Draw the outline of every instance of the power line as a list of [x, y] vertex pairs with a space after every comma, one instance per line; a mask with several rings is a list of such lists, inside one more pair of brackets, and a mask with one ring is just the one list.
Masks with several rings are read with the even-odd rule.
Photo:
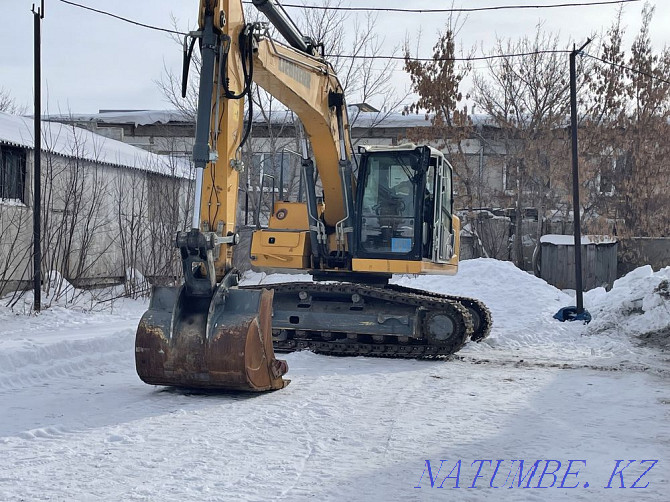
[[[479, 61], [515, 57], [524, 57], [545, 54], [564, 54], [572, 52], [567, 50], [541, 50], [521, 53], [507, 54], [496, 54], [485, 56], [479, 56], [459, 58], [446, 58], [440, 59], [397, 56], [376, 55], [372, 56], [356, 55], [326, 54], [327, 57], [336, 57], [353, 59], [396, 60], [403, 61], [407, 60], [423, 62], [444, 61], [464, 62]], [[67, 0], [59, 0], [63, 3], [104, 15], [144, 28], [180, 35], [187, 35], [187, 33], [146, 24], [124, 17]], [[487, 10], [505, 8], [524, 8], [570, 6], [584, 6], [636, 2], [641, 0], [613, 0], [605, 2], [574, 4], [557, 4], [542, 6], [503, 6], [483, 8], [475, 10]], [[584, 55], [609, 65], [618, 67], [670, 84], [668, 80], [630, 67], [605, 60], [596, 56], [584, 53]], [[312, 6], [300, 6], [308, 8], [324, 8]], [[282, 4], [288, 7], [298, 5]], [[438, 10], [442, 13], [450, 10]], [[350, 8], [352, 9], [363, 10], [363, 8]]]
[[[604, 1], [573, 3], [564, 3], [541, 5], [506, 5], [486, 7], [458, 8], [432, 9], [385, 8], [379, 7], [359, 7], [337, 6], [323, 6], [282, 3], [283, 7], [307, 9], [320, 10], [345, 11], [387, 12], [420, 13], [463, 13], [489, 11], [520, 9], [535, 9], [556, 8], [597, 6], [638, 2], [642, 0], [602, 0]], [[242, 3], [251, 4], [250, 0]]]
[[80, 4], [67, 0], [59, 0], [63, 3], [67, 4], [91, 11], [104, 15], [117, 19], [142, 27], [158, 31], [181, 35], [187, 35], [187, 33], [169, 29], [154, 26], [142, 23], [108, 12], [100, 10], [84, 5]]
[[356, 59], [369, 59], [374, 60], [378, 59], [385, 60], [395, 60], [406, 61], [406, 60], [422, 62], [449, 61], [459, 62], [480, 61], [505, 58], [518, 57], [547, 54], [568, 54], [572, 51], [566, 50], [540, 50], [519, 53], [503, 54], [495, 54], [484, 56], [480, 56], [448, 58], [428, 58], [397, 56], [383, 55], [353, 55], [331, 54], [326, 54], [325, 57]]
[[603, 63], [608, 65], [617, 67], [657, 80], [670, 85], [670, 80], [667, 80], [655, 75], [621, 64], [612, 62], [590, 54], [583, 53], [583, 55], [599, 61]]
[[[63, 3], [81, 8], [112, 17], [116, 19], [149, 29], [182, 35], [186, 35], [187, 33], [163, 28], [138, 22], [112, 13], [94, 8], [67, 0], [59, 0]], [[537, 51], [517, 54], [495, 55], [477, 57], [444, 59], [452, 61], [469, 61], [486, 60], [498, 58], [534, 55], [548, 53], [570, 53], [566, 50], [550, 50], [545, 51]], [[356, 55], [327, 54], [326, 57], [336, 57], [356, 59], [370, 59], [399, 60], [404, 61], [407, 59], [428, 62], [435, 60], [432, 58], [406, 58], [403, 56], [392, 56], [376, 55], [372, 56]], [[640, 1], [638, 0], [617, 0], [620, 1]]]
[[[394, 12], [417, 13], [448, 13], [488, 11], [508, 9], [536, 9], [549, 8], [582, 7], [638, 2], [642, 0], [606, 0], [588, 3], [570, 3], [539, 5], [508, 5], [488, 7], [472, 8], [430, 9], [375, 8], [373, 7], [335, 7], [292, 4], [282, 4], [282, 6], [296, 8], [326, 10], [357, 11], [377, 11]], [[180, 35], [187, 35], [187, 33], [179, 31], [155, 26], [135, 21], [131, 19], [67, 0], [59, 0], [60, 2], [94, 12], [114, 18], [138, 26], [158, 31]], [[245, 1], [243, 3], [249, 4], [253, 2]]]

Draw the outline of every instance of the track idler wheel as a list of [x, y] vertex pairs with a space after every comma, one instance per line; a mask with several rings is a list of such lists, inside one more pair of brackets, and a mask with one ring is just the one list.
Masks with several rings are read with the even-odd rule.
[[427, 313], [423, 320], [423, 335], [426, 339], [429, 345], [448, 350], [450, 354], [458, 351], [467, 341], [472, 331], [472, 322], [470, 318], [469, 312], [454, 309], [453, 312], [437, 311]]
[[137, 373], [143, 381], [149, 384], [218, 390], [260, 391], [281, 389], [290, 382], [281, 378], [289, 370], [285, 361], [275, 359], [271, 335], [271, 321], [273, 292], [269, 290], [240, 290], [222, 285], [212, 297], [189, 296], [184, 288], [155, 287], [153, 291], [149, 309], [142, 318], [137, 331], [135, 348]]

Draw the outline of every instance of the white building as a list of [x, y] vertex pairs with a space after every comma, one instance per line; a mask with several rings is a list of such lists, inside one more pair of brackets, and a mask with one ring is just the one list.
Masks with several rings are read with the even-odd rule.
[[[174, 232], [187, 222], [188, 199], [191, 191], [189, 162], [183, 158], [159, 155], [69, 124], [42, 122], [42, 181], [42, 272], [56, 271], [73, 284], [80, 286], [95, 286], [123, 281], [128, 269], [136, 269], [148, 277], [169, 279], [178, 273], [179, 261], [175, 261]], [[34, 165], [33, 119], [0, 113], [0, 294], [32, 284], [32, 240]]]

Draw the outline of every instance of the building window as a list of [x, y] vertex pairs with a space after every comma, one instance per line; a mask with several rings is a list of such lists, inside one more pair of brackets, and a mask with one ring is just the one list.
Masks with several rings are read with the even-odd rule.
[[25, 203], [26, 154], [26, 149], [0, 146], [0, 200], [16, 200]]
[[597, 176], [596, 182], [598, 187], [598, 193], [602, 195], [610, 196], [614, 195], [614, 175], [615, 167], [613, 166], [610, 168], [609, 166], [600, 170]]
[[290, 155], [288, 152], [283, 156], [281, 152], [273, 154], [271, 153], [254, 153], [252, 157], [252, 162], [255, 168], [259, 171], [261, 166], [266, 174], [279, 176], [281, 169], [279, 168], [283, 165], [285, 175], [290, 163]]
[[[291, 172], [290, 168], [291, 154], [286, 152], [284, 155], [280, 152], [275, 154], [269, 153], [254, 153], [252, 157], [252, 165], [254, 174], [248, 171], [249, 181], [249, 185], [254, 184], [251, 177], [255, 176], [256, 180], [261, 172], [265, 175], [273, 176], [277, 191], [281, 179], [284, 183], [284, 190], [286, 190], [289, 181], [289, 177]], [[263, 182], [264, 186], [272, 186], [272, 181], [265, 179]]]
[[519, 190], [518, 183], [520, 177], [520, 173], [523, 169], [523, 159], [517, 158], [510, 158], [505, 161], [503, 172], [503, 190], [506, 195], [513, 195]]

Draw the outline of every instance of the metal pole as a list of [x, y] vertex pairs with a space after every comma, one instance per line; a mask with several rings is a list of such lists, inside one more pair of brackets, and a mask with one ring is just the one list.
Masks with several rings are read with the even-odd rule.
[[254, 223], [257, 229], [260, 229], [260, 216], [261, 206], [263, 201], [264, 179], [264, 167], [265, 157], [261, 157], [260, 166], [259, 180], [260, 188], [259, 195], [257, 201], [256, 209], [254, 219]]
[[249, 185], [247, 182], [247, 189], [245, 193], [245, 218], [244, 223], [246, 227], [248, 224], [249, 201]]
[[283, 202], [283, 196], [284, 174], [284, 155], [285, 149], [282, 149], [281, 153], [280, 162], [280, 169], [279, 190], [279, 200]]
[[272, 176], [272, 205], [271, 209], [270, 214], [273, 214], [274, 212], [275, 200], [275, 195], [276, 185], [275, 178], [276, 177]]
[[576, 69], [576, 56], [592, 41], [588, 38], [586, 43], [578, 49], [574, 49], [570, 54], [570, 94], [571, 116], [572, 156], [573, 208], [574, 238], [575, 267], [577, 314], [582, 314], [584, 310], [583, 306], [581, 244], [580, 204], [579, 191], [579, 171], [578, 167], [577, 104]]
[[41, 20], [44, 16], [44, 0], [42, 0], [41, 7], [35, 10], [34, 3], [32, 9], [34, 20], [34, 136], [33, 201], [33, 275], [34, 308], [35, 312], [41, 312]]

